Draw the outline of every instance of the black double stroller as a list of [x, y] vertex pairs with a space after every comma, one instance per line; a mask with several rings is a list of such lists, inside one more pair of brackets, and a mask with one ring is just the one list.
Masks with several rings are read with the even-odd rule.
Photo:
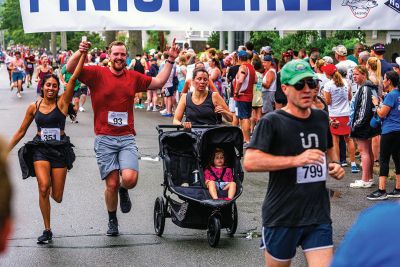
[[[243, 155], [243, 136], [241, 131], [238, 127], [224, 126], [215, 127], [211, 126], [198, 126], [189, 131], [182, 130], [182, 126], [159, 125], [157, 129], [159, 133], [160, 156], [163, 163], [163, 195], [156, 199], [154, 207], [154, 227], [157, 235], [162, 236], [164, 230], [166, 218], [171, 218], [172, 222], [181, 228], [202, 229], [207, 229], [208, 244], [212, 247], [216, 247], [219, 241], [221, 228], [226, 228], [229, 235], [233, 236], [236, 231], [238, 223], [238, 216], [236, 200], [242, 193], [243, 172], [240, 161]], [[232, 200], [213, 200], [210, 195], [205, 185], [203, 171], [207, 166], [216, 147], [222, 148], [225, 153], [225, 165], [232, 168], [234, 179], [237, 185], [236, 194]], [[218, 191], [219, 197], [227, 198], [227, 191]]]

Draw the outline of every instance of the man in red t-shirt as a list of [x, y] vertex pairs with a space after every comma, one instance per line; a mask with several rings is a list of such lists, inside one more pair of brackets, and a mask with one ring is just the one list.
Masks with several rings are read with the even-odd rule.
[[236, 75], [235, 79], [234, 94], [234, 99], [236, 102], [236, 115], [239, 120], [240, 126], [242, 130], [244, 139], [244, 147], [248, 147], [247, 146], [250, 140], [250, 132], [251, 124], [250, 120], [252, 111], [253, 87], [256, 82], [255, 75], [255, 71], [253, 66], [249, 62], [249, 55], [246, 51], [242, 50], [238, 52], [238, 57], [240, 65], [239, 71]]
[[[175, 59], [179, 54], [179, 49], [175, 44], [175, 39], [169, 51], [169, 57], [163, 70], [155, 77], [150, 77], [132, 70], [126, 69], [127, 49], [123, 42], [113, 41], [109, 47], [110, 67], [90, 66], [85, 66], [82, 71], [79, 80], [88, 86], [91, 91], [92, 106], [94, 113], [94, 130], [96, 135], [94, 148], [102, 180], [106, 182], [105, 200], [109, 215], [109, 219], [107, 235], [112, 236], [119, 235], [116, 212], [118, 203], [118, 192], [120, 199], [120, 208], [123, 213], [129, 212], [131, 208], [131, 202], [129, 197], [128, 190], [136, 186], [138, 178], [138, 149], [136, 145], [135, 138], [133, 106], [135, 93], [162, 88], [170, 75]], [[81, 42], [78, 51], [71, 56], [67, 64], [67, 71], [72, 73], [77, 65], [82, 52], [88, 52], [91, 43]]]

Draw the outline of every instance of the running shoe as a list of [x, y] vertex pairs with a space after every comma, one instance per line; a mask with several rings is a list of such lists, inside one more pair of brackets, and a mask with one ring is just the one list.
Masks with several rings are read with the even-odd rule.
[[173, 117], [173, 114], [169, 113], [166, 113], [161, 115], [164, 117]]
[[246, 149], [248, 149], [246, 148], [250, 145], [249, 144], [248, 142], [244, 142], [243, 144], [243, 148]]
[[52, 242], [52, 235], [53, 235], [51, 231], [52, 230], [44, 230], [42, 235], [38, 237], [37, 244], [46, 244], [50, 242], [51, 240]]
[[152, 106], [148, 105], [146, 111], [151, 111], [152, 110]]
[[351, 172], [354, 173], [359, 173], [360, 171], [360, 169], [356, 166], [352, 166], [351, 168]]
[[155, 112], [159, 111], [159, 108], [155, 106], [156, 107], [153, 107], [152, 111]]
[[139, 104], [135, 104], [134, 107], [136, 109], [140, 108], [139, 107]]
[[132, 206], [128, 191], [128, 190], [122, 187], [119, 187], [120, 204], [120, 208], [122, 213], [126, 213], [130, 212]]
[[353, 188], [368, 188], [372, 187], [372, 182], [366, 182], [362, 180], [355, 180], [355, 182], [354, 183], [350, 183], [350, 187]]
[[22, 96], [20, 92], [18, 92], [17, 95], [18, 98], [22, 98]]
[[118, 220], [114, 219], [110, 219], [108, 225], [107, 236], [119, 236], [118, 225]]
[[377, 190], [371, 193], [371, 194], [367, 196], [367, 199], [372, 200], [384, 200], [388, 199], [388, 193], [387, 195], [386, 191], [381, 190]]
[[85, 112], [87, 110], [83, 109], [85, 108], [81, 106], [80, 108], [79, 106], [79, 111], [81, 112]]
[[160, 113], [161, 115], [166, 114], [167, 114], [167, 110], [165, 109], [161, 110]]
[[344, 161], [340, 163], [342, 167], [347, 167], [348, 165], [349, 164], [345, 161]]
[[388, 197], [391, 198], [400, 198], [400, 189], [396, 189], [396, 187], [392, 192], [388, 193]]

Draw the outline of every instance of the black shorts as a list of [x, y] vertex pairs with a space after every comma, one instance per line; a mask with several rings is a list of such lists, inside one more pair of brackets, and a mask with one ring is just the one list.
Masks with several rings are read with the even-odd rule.
[[178, 87], [172, 86], [170, 87], [165, 88], [165, 96], [168, 97], [172, 97], [177, 88]]
[[60, 160], [56, 159], [53, 157], [48, 157], [46, 152], [45, 154], [43, 150], [44, 149], [38, 149], [33, 151], [33, 162], [38, 161], [46, 161], [50, 163], [51, 168], [66, 168], [67, 166], [64, 160]]
[[34, 69], [26, 69], [26, 74], [32, 76], [33, 75]]
[[87, 86], [83, 86], [81, 87], [80, 88], [80, 92], [81, 94], [79, 95], [87, 95], [88, 93], [88, 87]]

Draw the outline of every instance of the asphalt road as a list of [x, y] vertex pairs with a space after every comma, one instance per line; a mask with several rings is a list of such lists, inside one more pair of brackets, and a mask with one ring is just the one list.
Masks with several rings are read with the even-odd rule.
[[[17, 155], [18, 148], [35, 135], [35, 125], [31, 125], [25, 137], [10, 154], [10, 166], [15, 193], [14, 204], [14, 232], [10, 241], [8, 251], [0, 257], [0, 266], [185, 266], [261, 266], [265, 263], [259, 247], [260, 237], [246, 238], [250, 231], [260, 234], [261, 222], [261, 207], [267, 187], [268, 174], [245, 174], [244, 192], [237, 202], [239, 215], [239, 225], [235, 238], [230, 238], [222, 232], [219, 248], [208, 247], [206, 231], [179, 228], [167, 219], [164, 235], [161, 239], [154, 234], [153, 223], [153, 207], [156, 197], [162, 195], [162, 162], [141, 160], [139, 182], [136, 188], [129, 192], [134, 206], [129, 214], [118, 213], [121, 235], [117, 237], [105, 237], [108, 219], [103, 196], [104, 184], [100, 179], [93, 148], [94, 135], [93, 130], [93, 116], [89, 100], [86, 106], [87, 112], [79, 113], [78, 124], [67, 123], [66, 132], [75, 146], [76, 160], [73, 169], [68, 173], [63, 202], [59, 205], [52, 201], [52, 229], [55, 237], [51, 245], [36, 245], [36, 239], [44, 229], [38, 203], [37, 181], [33, 178], [22, 180]], [[360, 211], [375, 203], [367, 200], [365, 196], [374, 189], [350, 189], [347, 185], [361, 175], [352, 175], [346, 167], [347, 174], [343, 181], [328, 180], [328, 186], [340, 197], [334, 197], [331, 203], [335, 246], [339, 244]], [[0, 69], [0, 135], [9, 140], [22, 122], [28, 104], [36, 100], [35, 88], [25, 89], [22, 99], [18, 99], [14, 92], [10, 92], [6, 70]], [[168, 124], [172, 122], [171, 118], [163, 118], [158, 113], [135, 110], [135, 121], [139, 150], [142, 156], [155, 157], [158, 152], [158, 135], [155, 129], [157, 124]], [[293, 261], [293, 266], [305, 266], [304, 258], [300, 250]], [[393, 182], [389, 182], [389, 188], [393, 187]]]

